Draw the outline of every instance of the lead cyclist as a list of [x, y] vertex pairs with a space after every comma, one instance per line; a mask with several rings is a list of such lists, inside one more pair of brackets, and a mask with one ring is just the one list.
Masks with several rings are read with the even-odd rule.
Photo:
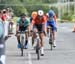
[[[31, 27], [32, 30], [34, 25], [34, 32], [38, 32], [40, 32], [39, 35], [41, 42], [40, 40], [41, 52], [41, 56], [44, 56], [44, 45], [43, 40], [45, 29], [46, 18], [44, 14], [43, 10], [38, 10], [37, 15], [33, 20], [32, 18]], [[35, 35], [35, 33], [33, 35], [33, 37], [37, 37]]]

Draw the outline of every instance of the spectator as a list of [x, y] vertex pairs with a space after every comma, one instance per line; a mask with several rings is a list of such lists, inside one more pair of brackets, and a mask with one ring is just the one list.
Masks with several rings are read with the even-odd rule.
[[5, 47], [4, 36], [3, 38], [4, 34], [4, 26], [2, 20], [2, 12], [0, 10], [0, 64], [5, 64]]

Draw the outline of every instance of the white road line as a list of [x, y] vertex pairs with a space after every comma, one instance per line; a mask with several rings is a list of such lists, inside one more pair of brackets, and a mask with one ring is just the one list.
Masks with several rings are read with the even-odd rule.
[[31, 55], [29, 51], [28, 53], [28, 60], [29, 58], [28, 63], [31, 64], [32, 64]]
[[[28, 51], [28, 64], [32, 64], [31, 55], [30, 51]], [[28, 40], [29, 42], [28, 42], [29, 47], [31, 46], [31, 37], [30, 36]], [[31, 49], [29, 48], [29, 49]]]
[[2, 55], [0, 59], [0, 61], [3, 63], [1, 64], [5, 64], [5, 55]]

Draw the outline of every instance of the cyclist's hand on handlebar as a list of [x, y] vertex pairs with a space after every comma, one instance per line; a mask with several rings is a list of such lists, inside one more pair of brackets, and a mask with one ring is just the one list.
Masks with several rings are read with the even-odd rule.
[[30, 32], [33, 32], [33, 30], [30, 30]]

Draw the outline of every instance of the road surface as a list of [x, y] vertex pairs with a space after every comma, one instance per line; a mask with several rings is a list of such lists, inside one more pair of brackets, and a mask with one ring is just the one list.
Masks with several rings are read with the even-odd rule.
[[22, 58], [20, 55], [20, 51], [17, 47], [17, 40], [15, 36], [13, 34], [12, 37], [9, 38], [6, 42], [6, 64], [75, 64], [75, 33], [72, 33], [73, 27], [74, 24], [72, 23], [64, 23], [60, 24], [59, 22], [58, 27], [58, 29], [56, 41], [57, 47], [55, 49], [54, 48], [52, 52], [50, 49], [50, 47], [48, 43], [48, 39], [47, 36], [44, 40], [45, 46], [44, 44], [45, 51], [45, 55], [43, 57], [42, 56], [40, 60], [37, 60], [37, 57], [35, 53], [35, 50], [32, 49], [31, 42], [29, 42], [29, 49], [25, 50], [24, 51], [24, 55]]

